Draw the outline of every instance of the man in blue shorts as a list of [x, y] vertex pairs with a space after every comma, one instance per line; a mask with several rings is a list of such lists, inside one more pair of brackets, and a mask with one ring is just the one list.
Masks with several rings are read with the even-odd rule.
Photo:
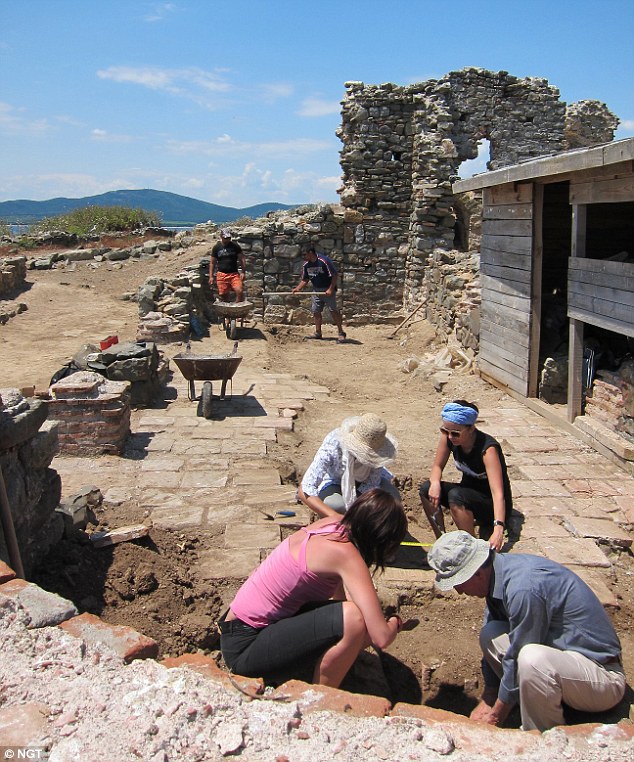
[[341, 312], [337, 308], [336, 295], [338, 274], [333, 262], [327, 255], [316, 253], [314, 246], [309, 246], [306, 252], [302, 270], [301, 281], [292, 293], [297, 293], [301, 290], [310, 282], [315, 293], [312, 298], [311, 310], [315, 326], [314, 334], [309, 338], [322, 339], [322, 314], [325, 306], [329, 309], [332, 319], [338, 330], [337, 343], [343, 343], [347, 337], [343, 329]]

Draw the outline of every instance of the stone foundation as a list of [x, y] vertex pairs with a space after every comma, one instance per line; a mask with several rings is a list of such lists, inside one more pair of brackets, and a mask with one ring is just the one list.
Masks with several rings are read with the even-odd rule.
[[59, 446], [62, 453], [72, 455], [121, 454], [130, 431], [130, 384], [126, 382], [108, 380], [98, 373], [85, 371], [80, 371], [64, 378], [50, 387], [51, 398], [48, 403], [51, 418], [58, 423]]
[[[15, 389], [1, 389], [0, 394], [0, 464], [26, 575], [46, 554], [49, 548], [61, 538], [63, 531], [63, 520], [55, 511], [61, 497], [61, 481], [57, 472], [49, 467], [58, 450], [58, 427], [54, 421], [47, 420], [48, 404], [42, 400], [26, 399]], [[0, 528], [0, 559], [8, 561], [8, 554]]]
[[22, 256], [14, 256], [0, 259], [0, 297], [21, 287], [25, 283], [27, 270], [26, 263], [26, 257]]

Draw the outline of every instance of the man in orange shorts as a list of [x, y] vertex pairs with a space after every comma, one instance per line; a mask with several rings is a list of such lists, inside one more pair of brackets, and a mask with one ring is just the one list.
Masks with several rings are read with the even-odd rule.
[[221, 240], [214, 245], [211, 253], [210, 276], [210, 284], [213, 289], [214, 275], [218, 292], [219, 300], [230, 302], [229, 296], [231, 292], [235, 292], [235, 302], [243, 301], [244, 282], [246, 270], [245, 257], [240, 246], [232, 240], [232, 232], [227, 229], [222, 229], [220, 234]]

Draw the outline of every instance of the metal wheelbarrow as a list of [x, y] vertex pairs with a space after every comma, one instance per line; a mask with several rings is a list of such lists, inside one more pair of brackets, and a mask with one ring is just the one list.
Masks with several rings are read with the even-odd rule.
[[[213, 393], [211, 381], [218, 380], [222, 381], [220, 399], [225, 399], [225, 395], [227, 383], [232, 379], [243, 358], [237, 354], [237, 343], [236, 341], [232, 354], [216, 356], [196, 355], [189, 353], [178, 353], [173, 359], [185, 379], [189, 382], [188, 397], [191, 401], [198, 401], [204, 418], [210, 418], [212, 413], [212, 405]], [[196, 397], [195, 380], [203, 380], [202, 393], [200, 397]]]
[[244, 327], [244, 321], [254, 306], [252, 302], [246, 300], [239, 302], [225, 302], [217, 299], [213, 303], [213, 308], [217, 316], [222, 319], [219, 322], [220, 329], [225, 331], [227, 338], [233, 339], [237, 339], [237, 334], [238, 320], [240, 328]]

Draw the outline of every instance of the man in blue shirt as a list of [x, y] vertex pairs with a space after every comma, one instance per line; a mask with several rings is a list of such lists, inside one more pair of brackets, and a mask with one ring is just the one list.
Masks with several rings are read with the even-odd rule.
[[292, 293], [297, 293], [301, 290], [310, 282], [315, 293], [312, 298], [311, 310], [315, 326], [314, 334], [309, 338], [322, 339], [322, 315], [324, 307], [328, 307], [334, 323], [338, 329], [337, 343], [343, 343], [347, 337], [343, 329], [341, 312], [337, 308], [336, 296], [338, 275], [332, 260], [324, 254], [317, 254], [314, 247], [310, 246], [306, 251], [302, 270], [301, 281]]
[[487, 542], [476, 538], [464, 531], [446, 533], [435, 542], [428, 555], [428, 563], [436, 573], [436, 584], [442, 591], [454, 588], [461, 593], [486, 599], [485, 622], [480, 634], [480, 644], [483, 654], [482, 666], [485, 684], [481, 701], [471, 714], [471, 719], [495, 725], [502, 723], [516, 703], [520, 703], [523, 730], [537, 729], [542, 731], [565, 723], [562, 703], [584, 712], [607, 711], [620, 702], [625, 693], [626, 683], [621, 663], [621, 646], [617, 635], [601, 603], [589, 587], [569, 569], [548, 559], [528, 554], [496, 554]]

